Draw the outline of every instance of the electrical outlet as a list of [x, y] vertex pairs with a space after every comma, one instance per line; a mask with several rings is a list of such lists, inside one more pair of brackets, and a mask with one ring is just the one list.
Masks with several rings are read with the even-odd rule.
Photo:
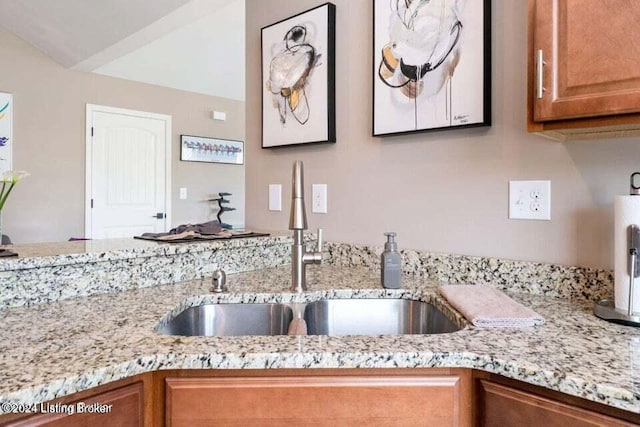
[[318, 213], [327, 214], [327, 184], [312, 184], [312, 213]]
[[551, 220], [551, 185], [550, 181], [509, 181], [509, 219]]
[[282, 185], [278, 184], [269, 184], [269, 211], [282, 211]]

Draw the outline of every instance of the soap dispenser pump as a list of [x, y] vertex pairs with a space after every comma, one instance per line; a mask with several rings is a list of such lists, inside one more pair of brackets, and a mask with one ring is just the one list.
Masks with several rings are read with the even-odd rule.
[[383, 233], [388, 238], [381, 256], [381, 276], [382, 286], [387, 289], [397, 289], [401, 288], [401, 277], [402, 273], [401, 266], [401, 256], [397, 248], [397, 244], [395, 241], [396, 233], [392, 232]]

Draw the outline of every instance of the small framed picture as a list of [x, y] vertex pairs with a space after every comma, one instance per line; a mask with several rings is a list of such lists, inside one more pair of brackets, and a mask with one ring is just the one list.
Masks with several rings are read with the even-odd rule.
[[269, 148], [316, 143], [331, 143], [336, 141], [335, 104], [335, 5], [327, 3], [261, 29], [262, 55], [262, 148]]
[[181, 155], [180, 160], [185, 161], [232, 164], [240, 165], [244, 164], [244, 142], [232, 140], [204, 137], [185, 135], [181, 135]]

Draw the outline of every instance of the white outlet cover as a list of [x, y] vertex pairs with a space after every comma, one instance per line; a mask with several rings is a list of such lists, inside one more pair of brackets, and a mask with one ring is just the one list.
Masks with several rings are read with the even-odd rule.
[[537, 181], [509, 181], [509, 218], [523, 220], [551, 220], [551, 182], [539, 180]]
[[186, 200], [188, 197], [188, 189], [183, 187], [179, 189], [179, 196], [180, 200]]
[[327, 184], [312, 184], [312, 213], [317, 213], [324, 214], [328, 213], [327, 204]]
[[282, 184], [269, 184], [269, 211], [282, 211]]

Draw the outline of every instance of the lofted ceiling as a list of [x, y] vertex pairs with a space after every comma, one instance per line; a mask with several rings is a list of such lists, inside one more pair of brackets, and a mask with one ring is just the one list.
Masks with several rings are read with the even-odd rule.
[[189, 0], [52, 0], [0, 0], [0, 21], [4, 27], [30, 43], [59, 63], [68, 68], [72, 67], [149, 25], [188, 2]]
[[[66, 68], [92, 72], [174, 88], [236, 99], [244, 99], [244, 0], [0, 0], [0, 25], [34, 46]], [[220, 67], [213, 58], [226, 58], [226, 66]], [[198, 73], [185, 74], [186, 69], [199, 70]]]

